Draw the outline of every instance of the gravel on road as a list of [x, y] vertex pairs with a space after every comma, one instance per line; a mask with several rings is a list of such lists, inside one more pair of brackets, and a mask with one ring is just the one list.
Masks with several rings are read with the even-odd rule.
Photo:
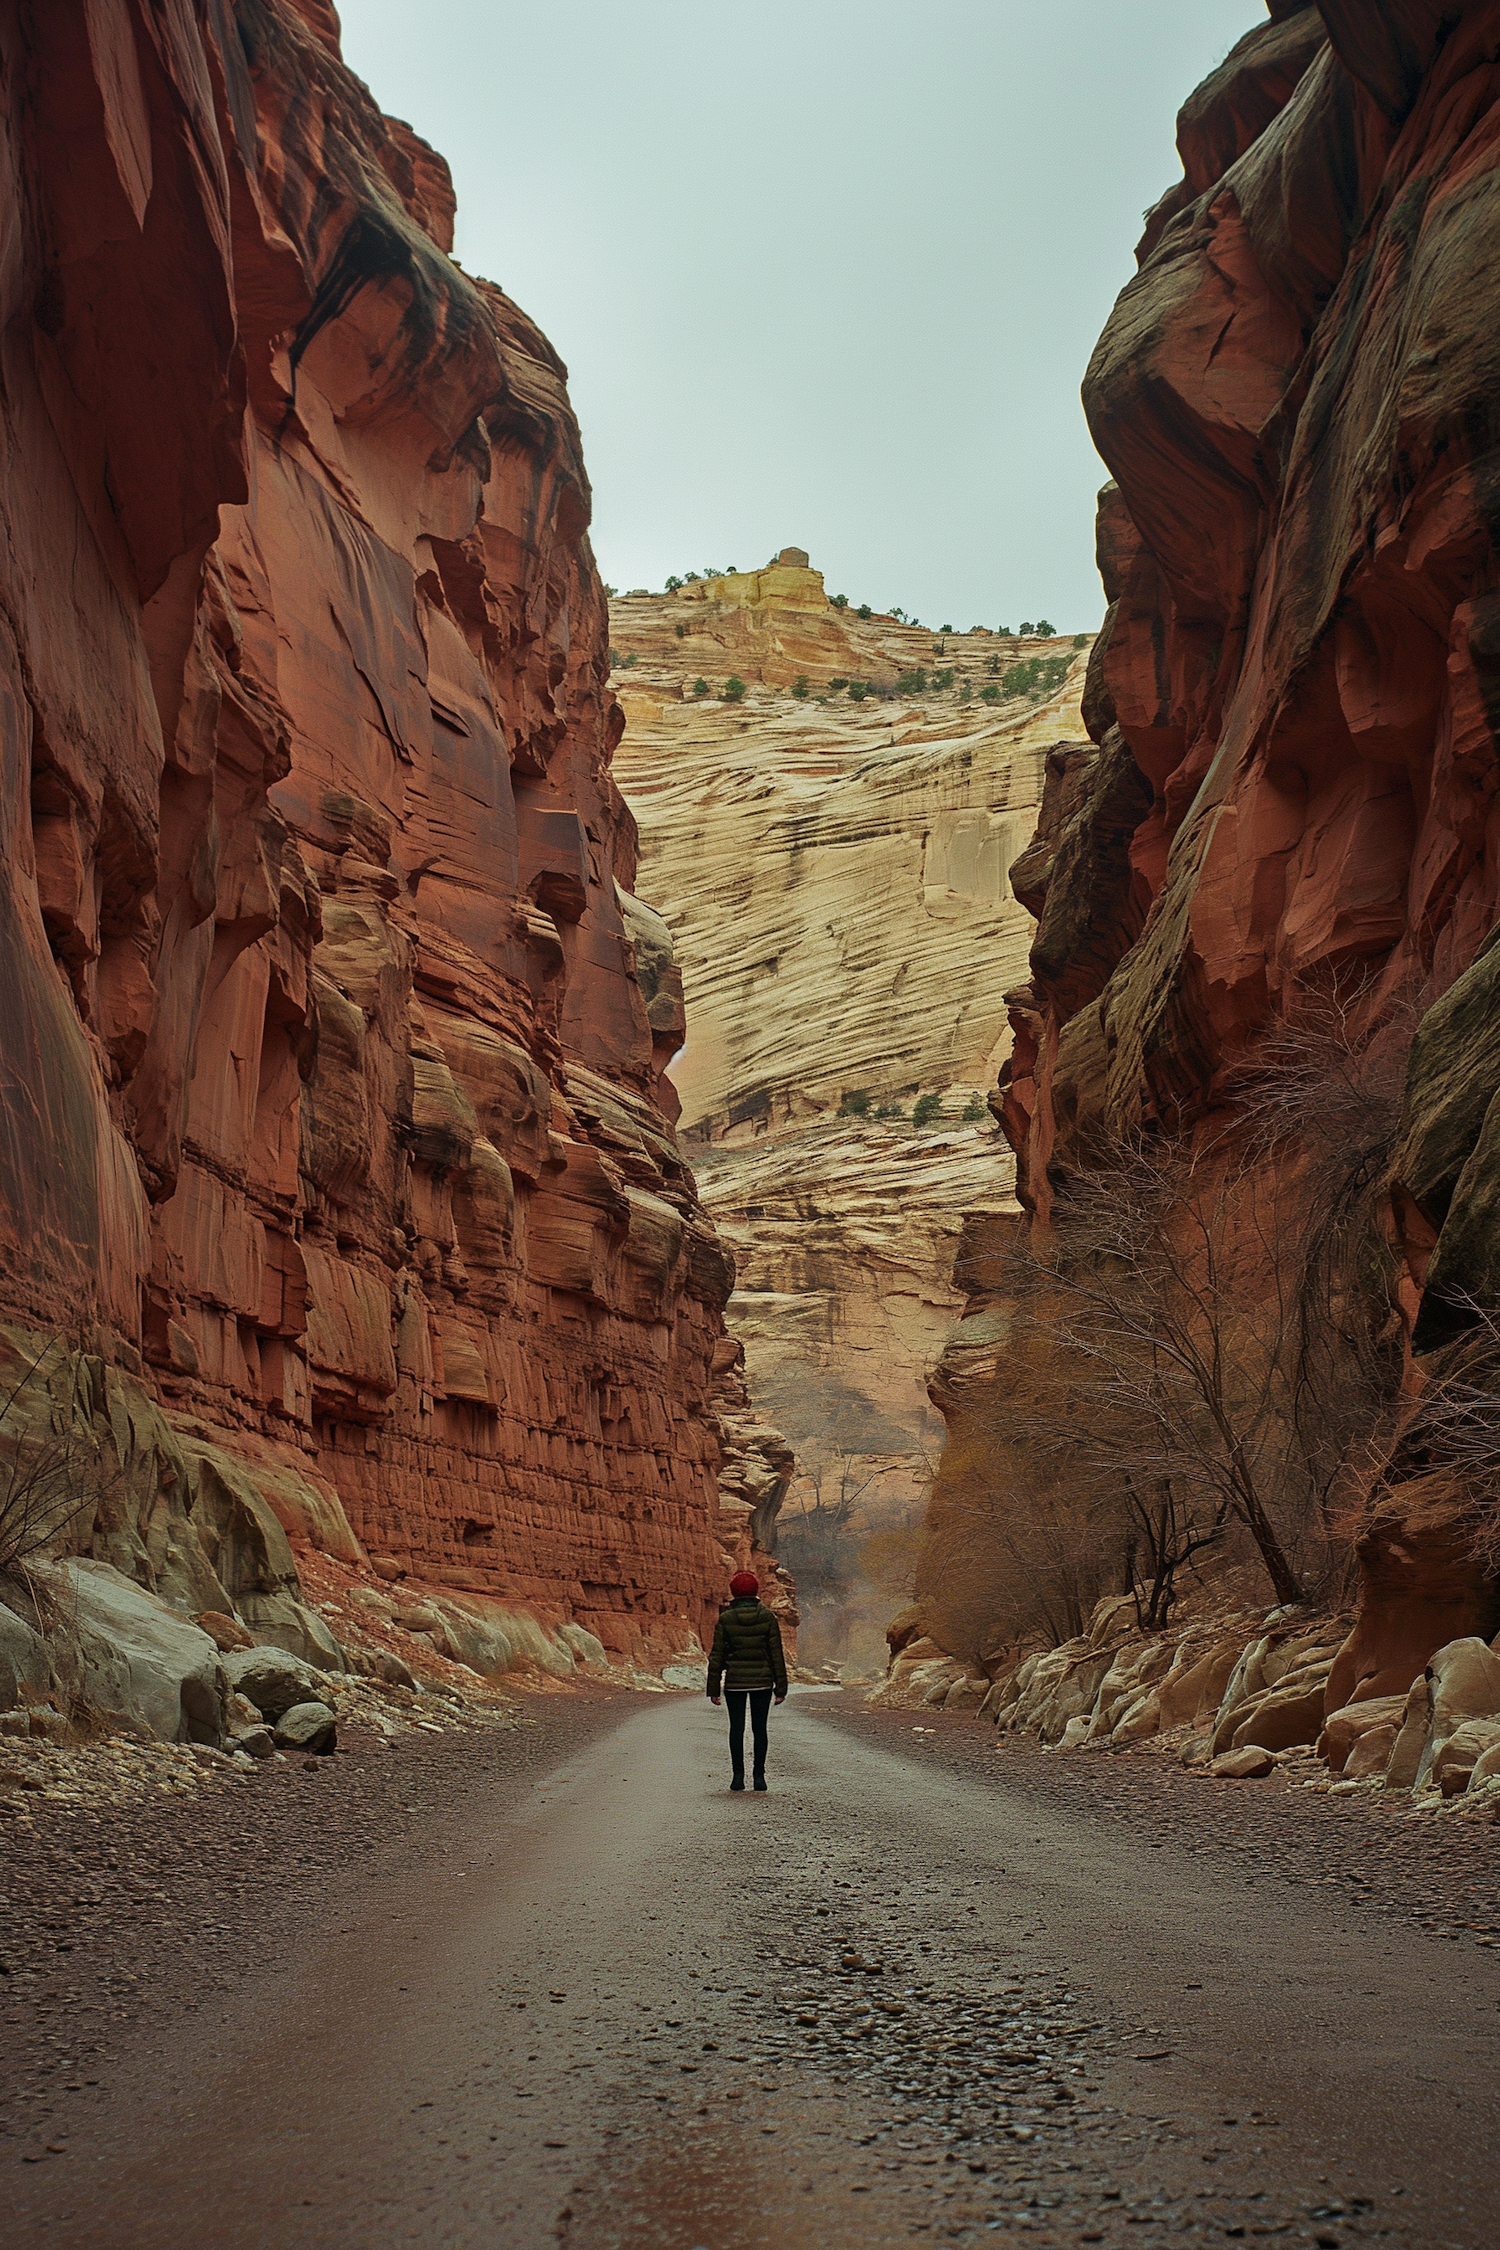
[[[6, 1867], [4, 2141], [13, 2248], [318, 2250], [405, 2241], [505, 2250], [867, 2250], [912, 2240], [1161, 2245], [1245, 2240], [1475, 2250], [1493, 2241], [1488, 2204], [1497, 2140], [1493, 2052], [1500, 1970], [1488, 1951], [1407, 1926], [1425, 1879], [1452, 1919], [1496, 1832], [1432, 1826], [1267, 1785], [1203, 1784], [1161, 1760], [1047, 1754], [975, 1724], [869, 1710], [854, 1694], [796, 1693], [775, 1722], [770, 1795], [728, 1795], [722, 1717], [696, 1698], [552, 1698], [507, 1730], [448, 1732], [272, 1769], [238, 1788], [37, 1823]], [[1411, 1852], [1381, 1858], [1376, 1907], [1355, 1905], [1348, 1873], [1403, 1836]], [[1446, 1854], [1435, 1890], [1420, 1858]]]

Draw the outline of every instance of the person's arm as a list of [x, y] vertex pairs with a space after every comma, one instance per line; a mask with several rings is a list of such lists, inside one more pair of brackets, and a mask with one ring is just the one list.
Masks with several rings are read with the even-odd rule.
[[722, 1614], [716, 1626], [708, 1667], [707, 1692], [710, 1699], [716, 1703], [720, 1700], [722, 1677], [728, 1658], [727, 1638]]
[[768, 1636], [768, 1647], [773, 1673], [776, 1701], [785, 1699], [788, 1688], [788, 1676], [779, 1621], [772, 1614]]

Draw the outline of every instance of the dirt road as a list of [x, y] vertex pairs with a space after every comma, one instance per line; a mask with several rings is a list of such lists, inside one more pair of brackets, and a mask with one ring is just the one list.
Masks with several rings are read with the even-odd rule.
[[1475, 2250], [1496, 2242], [1498, 1957], [1392, 1922], [1367, 1927], [1313, 1880], [1295, 1833], [1248, 1866], [1220, 1805], [1175, 1795], [1159, 1828], [1048, 1784], [1070, 1761], [1009, 1767], [972, 1722], [932, 1734], [800, 1691], [774, 1721], [771, 1795], [726, 1794], [721, 1717], [698, 1699], [621, 1703], [563, 1727], [550, 1763], [544, 1731], [519, 1767], [499, 1746], [418, 1745], [427, 1797], [395, 1757], [325, 1761], [326, 1776], [283, 1785], [283, 1857], [322, 1838], [316, 1908], [286, 1892], [280, 1924], [252, 1882], [261, 1957], [216, 1923], [236, 1978], [153, 1955], [154, 2008], [99, 2038], [92, 2071], [8, 2089], [1, 2203], [10, 2250], [271, 2250], [416, 2243], [493, 2250], [863, 2250], [916, 2238], [1149, 2245], [1258, 2238]]

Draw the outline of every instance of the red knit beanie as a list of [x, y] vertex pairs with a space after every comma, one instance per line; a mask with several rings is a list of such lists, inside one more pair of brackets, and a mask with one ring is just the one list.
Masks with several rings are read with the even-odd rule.
[[732, 1576], [730, 1582], [730, 1593], [737, 1597], [749, 1595], [758, 1595], [760, 1588], [760, 1581], [754, 1573], [749, 1571], [739, 1571]]

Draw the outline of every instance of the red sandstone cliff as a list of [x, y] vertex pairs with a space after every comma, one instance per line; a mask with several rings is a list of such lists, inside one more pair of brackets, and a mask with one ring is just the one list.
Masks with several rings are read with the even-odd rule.
[[[712, 1377], [731, 1265], [700, 1213], [656, 1088], [682, 1023], [647, 1019], [629, 930], [636, 830], [609, 770], [622, 719], [609, 691], [606, 606], [587, 540], [590, 498], [562, 365], [519, 308], [451, 262], [453, 194], [444, 162], [346, 72], [329, 0], [20, 0], [0, 15], [4, 123], [0, 721], [0, 1314], [98, 1353], [117, 1425], [151, 1392], [178, 1434], [238, 1456], [292, 1531], [364, 1548], [437, 1582], [527, 1600], [634, 1656], [679, 1645], [709, 1620], [721, 1576]], [[170, 1515], [181, 1583], [211, 1608], [227, 1532], [209, 1541], [169, 1440], [101, 1549], [147, 1577], [171, 1579], [151, 1522]]]
[[[1041, 920], [1029, 986], [1012, 997], [1017, 1047], [1002, 1102], [1028, 1201], [1043, 1212], [1072, 1172], [1140, 1127], [1178, 1129], [1233, 1101], [1235, 1075], [1311, 995], [1337, 995], [1358, 1036], [1377, 1036], [1414, 999], [1423, 1016], [1389, 1186], [1390, 1224], [1406, 1265], [1402, 1296], [1419, 1360], [1500, 1296], [1500, 955], [1484, 948], [1500, 917], [1500, 755], [1496, 271], [1500, 250], [1500, 5], [1419, 0], [1271, 0], [1269, 23], [1249, 34], [1183, 109], [1178, 138], [1185, 176], [1149, 216], [1138, 263], [1090, 364], [1084, 390], [1091, 429], [1115, 480], [1100, 498], [1099, 559], [1109, 604], [1084, 707], [1092, 743], [1057, 751], [1039, 835], [1015, 875]], [[1413, 1484], [1410, 1507], [1393, 1490], [1365, 1528], [1365, 1619], [1337, 1683], [1410, 1675], [1443, 1640], [1500, 1624], [1496, 1584], [1442, 1508]]]

